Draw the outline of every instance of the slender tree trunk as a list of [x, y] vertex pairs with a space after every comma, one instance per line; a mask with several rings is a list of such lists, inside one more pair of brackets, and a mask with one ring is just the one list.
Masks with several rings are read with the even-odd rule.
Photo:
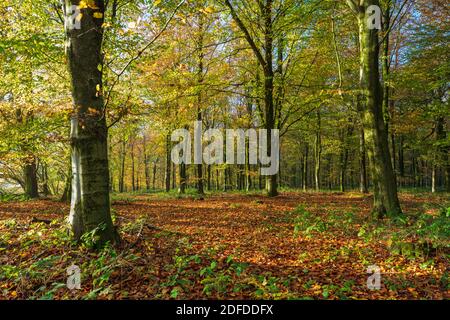
[[390, 55], [389, 57], [390, 49], [389, 47], [390, 43], [390, 36], [389, 38], [391, 19], [391, 0], [388, 0], [385, 7], [382, 28], [384, 40], [383, 43], [382, 70], [383, 86], [383, 102], [382, 106], [383, 118], [385, 125], [385, 130], [388, 135], [389, 133], [389, 129], [390, 115], [389, 111], [390, 101], [390, 88], [389, 84], [390, 62]]
[[361, 126], [360, 133], [359, 155], [360, 173], [360, 192], [363, 193], [368, 193], [367, 171], [366, 168], [366, 152], [364, 134], [363, 128]]
[[158, 159], [157, 159], [153, 162], [152, 179], [152, 189], [155, 190], [156, 186], [156, 179], [157, 169], [157, 165]]
[[46, 163], [42, 162], [42, 191], [45, 196], [47, 196], [51, 194], [48, 181], [49, 180], [48, 173], [48, 168]]
[[398, 168], [400, 177], [404, 177], [405, 175], [404, 156], [404, 149], [403, 136], [400, 136], [399, 139], [399, 146], [398, 155], [398, 159], [399, 165], [398, 163], [399, 170]]
[[321, 122], [320, 107], [317, 111], [317, 125], [315, 141], [315, 169], [314, 173], [315, 181], [315, 186], [316, 192], [320, 192], [320, 180], [321, 158], [322, 151], [321, 138]]
[[215, 190], [220, 190], [220, 173], [218, 169], [216, 169], [216, 186]]
[[125, 189], [125, 184], [124, 186], [125, 180], [125, 170], [126, 150], [126, 144], [125, 137], [122, 141], [121, 146], [121, 165], [119, 183], [119, 192], [122, 193], [123, 193]]
[[391, 137], [391, 141], [392, 157], [392, 162], [394, 174], [396, 175], [397, 169], [396, 148], [396, 140], [394, 132], [392, 132], [390, 136]]
[[447, 152], [446, 159], [445, 177], [446, 183], [446, 192], [450, 192], [450, 157], [448, 153]]
[[207, 166], [207, 190], [210, 191], [211, 191], [211, 166], [209, 163]]
[[[104, 103], [102, 93], [102, 74], [100, 66], [103, 64], [102, 53], [103, 28], [105, 5], [103, 0], [95, 0], [95, 9], [88, 7], [81, 10], [82, 17], [79, 29], [70, 27], [72, 18], [65, 9], [67, 38], [66, 49], [72, 86], [72, 92], [74, 111], [71, 121], [72, 167], [73, 178], [70, 216], [69, 219], [75, 239], [80, 239], [84, 233], [94, 231], [98, 238], [97, 245], [101, 245], [108, 241], [118, 241], [118, 236], [113, 225], [110, 213], [108, 153], [107, 142], [108, 133], [104, 113]], [[65, 7], [79, 4], [78, 0], [65, 0]], [[97, 13], [96, 18], [93, 13]]]
[[308, 180], [308, 153], [309, 149], [308, 144], [306, 144], [304, 150], [303, 157], [303, 161], [302, 170], [303, 168], [302, 177], [302, 187], [304, 192], [308, 191], [307, 190]]
[[343, 130], [342, 137], [342, 147], [340, 157], [340, 188], [341, 192], [344, 192], [348, 183], [346, 178], [347, 172], [348, 161], [349, 149], [348, 140], [351, 136], [353, 133], [353, 119], [349, 118], [347, 127], [344, 132]]
[[[274, 106], [274, 81], [273, 58], [273, 39], [274, 35], [273, 24], [274, 20], [273, 13], [273, 0], [266, 0], [264, 3], [260, 1], [260, 7], [262, 11], [262, 19], [264, 24], [263, 31], [264, 36], [263, 43], [263, 52], [259, 49], [249, 32], [242, 21], [239, 17], [237, 12], [229, 0], [226, 0], [225, 3], [230, 10], [234, 20], [244, 34], [247, 41], [251, 47], [257, 59], [260, 66], [263, 70], [265, 79], [264, 80], [264, 98], [265, 106], [263, 118], [264, 118], [263, 124], [265, 129], [267, 130], [267, 150], [270, 155], [272, 146], [271, 143], [272, 130], [276, 128], [276, 118]], [[277, 187], [277, 174], [266, 176], [266, 189], [268, 196], [275, 196], [278, 194]]]
[[65, 186], [62, 194], [60, 200], [62, 202], [67, 202], [70, 200], [72, 180], [72, 175], [71, 168], [69, 168], [69, 172], [66, 178]]
[[149, 158], [147, 152], [147, 145], [146, 136], [144, 133], [143, 138], [143, 147], [144, 165], [145, 180], [146, 186], [146, 191], [148, 192], [150, 189], [150, 177]]
[[247, 192], [250, 191], [251, 185], [252, 184], [251, 177], [251, 169], [250, 165], [249, 156], [250, 152], [249, 151], [250, 143], [248, 140], [246, 143], [246, 162], [245, 166], [246, 176], [246, 190]]
[[171, 154], [170, 137], [168, 134], [166, 137], [166, 157], [165, 176], [165, 191], [168, 192], [170, 191], [171, 187]]
[[328, 189], [331, 190], [332, 190], [333, 172], [333, 155], [330, 154], [329, 156], [328, 163]]
[[[265, 80], [264, 81], [265, 121], [265, 127], [267, 131], [267, 148], [268, 154], [271, 154], [272, 147], [271, 140], [272, 131], [275, 127], [274, 100], [273, 94], [274, 92], [274, 74], [272, 62], [273, 60], [273, 33], [272, 26], [273, 28], [272, 11], [272, 0], [267, 0], [264, 10], [264, 25], [265, 23], [264, 35], [265, 59], [266, 63], [264, 69]], [[278, 195], [277, 186], [277, 174], [273, 175], [266, 176], [266, 190], [269, 197]]]
[[[202, 106], [202, 87], [204, 79], [204, 54], [203, 50], [204, 42], [204, 20], [203, 13], [199, 13], [198, 16], [198, 61], [197, 78], [197, 82], [199, 87], [197, 97], [197, 121], [202, 121], [203, 117]], [[197, 170], [197, 190], [199, 195], [204, 195], [203, 172], [203, 167], [202, 163], [196, 164]]]
[[186, 189], [186, 165], [183, 161], [179, 166], [179, 174], [180, 182], [179, 193], [184, 194]]
[[131, 159], [131, 174], [132, 186], [132, 190], [133, 192], [136, 191], [135, 174], [135, 163], [134, 146], [134, 140], [131, 144], [131, 153], [130, 151]]

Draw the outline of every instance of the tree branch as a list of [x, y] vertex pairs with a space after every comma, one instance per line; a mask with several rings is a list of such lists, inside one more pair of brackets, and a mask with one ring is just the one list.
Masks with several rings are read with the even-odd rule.
[[243, 33], [247, 41], [254, 52], [260, 65], [265, 69], [266, 65], [266, 62], [262, 55], [260, 51], [257, 47], [248, 30], [245, 26], [242, 21], [237, 14], [235, 10], [229, 0], [225, 0], [226, 5], [229, 7], [232, 16], [235, 21]]

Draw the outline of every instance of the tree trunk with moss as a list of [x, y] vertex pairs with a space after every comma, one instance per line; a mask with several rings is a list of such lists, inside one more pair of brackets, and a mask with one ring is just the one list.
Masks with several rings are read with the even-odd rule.
[[72, 86], [72, 94], [74, 109], [71, 120], [72, 182], [71, 208], [69, 219], [74, 236], [78, 241], [86, 232], [94, 232], [96, 239], [96, 245], [100, 246], [108, 241], [114, 242], [118, 239], [113, 225], [110, 212], [108, 155], [107, 140], [107, 127], [104, 115], [104, 101], [102, 95], [102, 55], [101, 51], [103, 34], [102, 26], [105, 8], [104, 1], [98, 0], [86, 8], [81, 9], [81, 15], [80, 28], [72, 28], [68, 8], [79, 4], [77, 0], [65, 0], [65, 7], [67, 43], [66, 49]]
[[379, 6], [379, 0], [362, 0], [358, 6], [354, 0], [346, 0], [356, 13], [358, 18], [360, 49], [360, 83], [362, 94], [364, 98], [361, 114], [368, 157], [371, 165], [371, 174], [374, 187], [374, 204], [373, 211], [374, 217], [380, 218], [387, 214], [390, 215], [396, 215], [401, 213], [401, 209], [397, 193], [397, 188], [391, 160], [388, 142], [388, 136], [383, 115], [382, 101], [383, 95], [380, 79], [379, 68], [379, 54], [380, 50], [378, 29], [370, 29], [368, 19], [371, 13], [367, 13], [367, 8], [373, 5]]

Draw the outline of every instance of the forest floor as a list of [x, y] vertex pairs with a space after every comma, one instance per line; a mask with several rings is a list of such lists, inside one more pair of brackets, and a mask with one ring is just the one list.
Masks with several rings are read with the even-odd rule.
[[[0, 202], [0, 299], [264, 299], [450, 299], [449, 272], [449, 194], [401, 193], [401, 201], [406, 215], [396, 220], [371, 221], [370, 217], [371, 197], [357, 193], [308, 193], [284, 192], [279, 197], [269, 198], [256, 194], [214, 194], [201, 200], [188, 196], [184, 197], [153, 195], [114, 195], [113, 200], [113, 217], [122, 238], [122, 244], [95, 252], [89, 248], [89, 239], [85, 238], [82, 246], [76, 246], [69, 237], [65, 220], [69, 209], [67, 204], [50, 200]], [[74, 263], [81, 268], [81, 290], [67, 289], [67, 268]], [[381, 274], [381, 288], [371, 291], [366, 284], [370, 275], [367, 271], [369, 265], [379, 266]]]

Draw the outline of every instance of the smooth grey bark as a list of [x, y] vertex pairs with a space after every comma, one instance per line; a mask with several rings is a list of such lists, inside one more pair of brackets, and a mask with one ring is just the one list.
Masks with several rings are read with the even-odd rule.
[[[104, 102], [102, 94], [102, 76], [101, 67], [103, 63], [101, 50], [102, 46], [103, 32], [102, 25], [104, 21], [105, 3], [101, 0], [95, 0], [95, 9], [88, 7], [81, 10], [82, 15], [80, 28], [69, 28], [71, 18], [65, 9], [66, 29], [66, 50], [72, 87], [72, 96], [74, 109], [71, 120], [72, 182], [71, 206], [69, 219], [75, 239], [79, 240], [84, 233], [89, 232], [95, 233], [97, 247], [108, 241], [115, 242], [118, 237], [112, 222], [110, 211], [108, 153], [107, 142], [107, 127], [104, 115]], [[78, 0], [65, 0], [65, 7], [79, 4]], [[93, 17], [96, 11], [101, 17]]]

